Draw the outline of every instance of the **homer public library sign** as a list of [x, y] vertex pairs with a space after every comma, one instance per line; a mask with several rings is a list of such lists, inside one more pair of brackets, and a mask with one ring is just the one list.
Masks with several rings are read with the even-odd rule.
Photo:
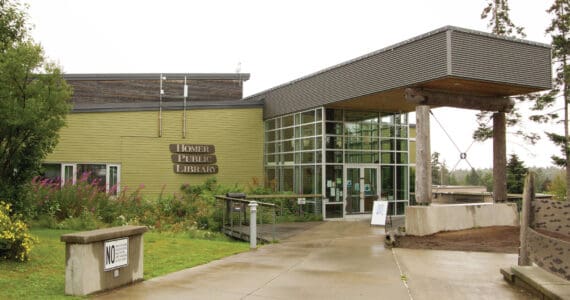
[[217, 159], [215, 155], [215, 149], [214, 145], [184, 144], [171, 144], [169, 148], [172, 154], [171, 159], [174, 164], [173, 167], [174, 172], [178, 174], [214, 174], [218, 173], [218, 166], [216, 165]]

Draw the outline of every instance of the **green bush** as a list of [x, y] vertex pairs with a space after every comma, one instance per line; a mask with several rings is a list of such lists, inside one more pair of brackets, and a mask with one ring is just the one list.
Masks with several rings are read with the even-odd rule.
[[[95, 182], [88, 182], [87, 176], [83, 176], [75, 185], [67, 184], [62, 187], [59, 182], [52, 182], [48, 180], [33, 180], [32, 185], [35, 221], [38, 226], [61, 229], [88, 230], [107, 226], [144, 225], [159, 231], [187, 232], [200, 231], [220, 231], [224, 202], [216, 200], [215, 195], [223, 195], [229, 192], [244, 192], [243, 188], [237, 185], [229, 186], [219, 185], [215, 177], [207, 179], [203, 184], [187, 185], [181, 186], [180, 192], [170, 195], [165, 195], [162, 191], [157, 198], [143, 197], [144, 184], [139, 185], [135, 190], [125, 187], [116, 195], [110, 195], [99, 185]], [[299, 207], [295, 199], [265, 199], [261, 201], [272, 202], [277, 205], [277, 221], [298, 221], [315, 220], [321, 218], [310, 211], [311, 206], [306, 206], [303, 214], [299, 216]], [[273, 190], [262, 187], [255, 178], [247, 189], [247, 194], [274, 194]], [[259, 219], [265, 223], [273, 222], [273, 210], [264, 207], [259, 210]]]
[[0, 201], [0, 258], [8, 260], [25, 261], [29, 260], [29, 255], [36, 240], [30, 235], [27, 225], [16, 216], [10, 216], [11, 206], [3, 201]]

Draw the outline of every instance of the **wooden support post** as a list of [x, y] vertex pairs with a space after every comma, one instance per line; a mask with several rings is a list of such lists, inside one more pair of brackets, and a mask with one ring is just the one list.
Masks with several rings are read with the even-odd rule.
[[528, 228], [531, 226], [531, 218], [532, 200], [533, 202], [535, 197], [534, 184], [534, 174], [531, 172], [526, 176], [523, 194], [522, 205], [522, 212], [520, 230], [520, 244], [518, 266], [530, 266], [531, 264], [527, 242], [527, 238], [526, 237]]
[[510, 111], [514, 106], [514, 101], [507, 97], [483, 96], [464, 94], [459, 94], [441, 91], [432, 90], [417, 88], [406, 88], [404, 91], [404, 97], [408, 102], [419, 105], [428, 105], [432, 107], [446, 106], [459, 108], [492, 111]]
[[507, 166], [506, 157], [506, 118], [504, 112], [498, 112], [493, 114], [493, 194], [495, 202], [503, 202], [507, 200], [507, 185], [506, 164]]
[[416, 202], [419, 204], [427, 204], [431, 203], [432, 186], [431, 161], [430, 138], [430, 107], [425, 105], [416, 106], [416, 169], [415, 188]]

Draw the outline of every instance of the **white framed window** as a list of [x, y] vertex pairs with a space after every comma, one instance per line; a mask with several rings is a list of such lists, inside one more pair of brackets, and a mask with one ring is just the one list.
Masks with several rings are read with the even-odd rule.
[[117, 195], [120, 191], [120, 165], [116, 164], [107, 164], [106, 169], [106, 192], [112, 195]]
[[61, 167], [61, 186], [63, 186], [66, 184], [72, 184], [72, 185], [76, 184], [77, 178], [77, 165], [75, 164], [62, 164]]
[[112, 195], [117, 195], [120, 191], [121, 164], [105, 163], [46, 163], [45, 166], [49, 165], [49, 172], [44, 173], [42, 177], [51, 178], [58, 180], [57, 176], [54, 172], [54, 168], [60, 167], [59, 177], [61, 186], [68, 184], [76, 184], [79, 182], [86, 182], [97, 185], [106, 192]]

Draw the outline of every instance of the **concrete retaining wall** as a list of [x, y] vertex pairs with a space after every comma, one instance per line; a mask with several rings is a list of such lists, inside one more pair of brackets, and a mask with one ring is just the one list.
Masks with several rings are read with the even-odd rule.
[[509, 203], [491, 204], [493, 203], [479, 203], [477, 204], [461, 204], [439, 205], [433, 204], [429, 206], [409, 206], [406, 210], [406, 216], [405, 220], [406, 234], [421, 236], [433, 234], [437, 232], [444, 231], [460, 230], [478, 227], [499, 226], [519, 226], [519, 220], [516, 205]]
[[[139, 281], [143, 279], [143, 233], [147, 231], [146, 226], [124, 226], [67, 234], [61, 236], [61, 241], [66, 242], [66, 260], [65, 293], [68, 295], [82, 296], [105, 290], [111, 289]], [[105, 254], [104, 246], [105, 242], [126, 238], [128, 241], [128, 265], [106, 271], [104, 266]]]

